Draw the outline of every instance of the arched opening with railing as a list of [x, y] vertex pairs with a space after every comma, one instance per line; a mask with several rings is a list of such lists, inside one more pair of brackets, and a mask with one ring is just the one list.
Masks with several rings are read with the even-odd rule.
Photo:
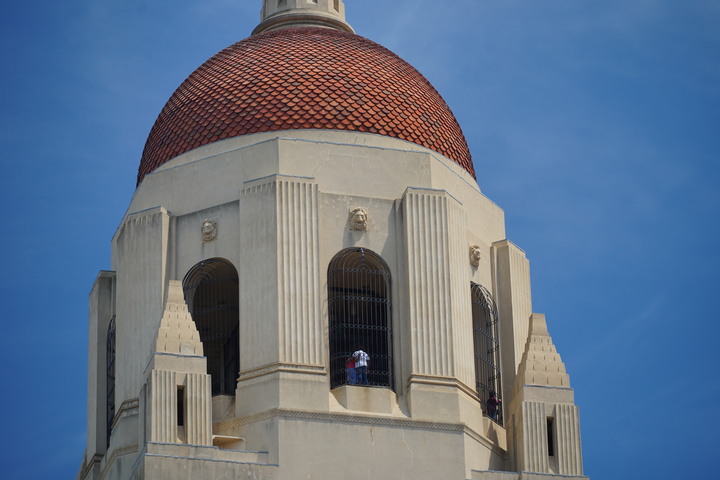
[[500, 355], [500, 347], [498, 339], [498, 331], [499, 315], [494, 301], [489, 291], [480, 285], [471, 282], [474, 356], [476, 383], [476, 390], [487, 415], [499, 423], [503, 423], [501, 405], [493, 405], [497, 402], [490, 400], [494, 393], [496, 399], [501, 400]]
[[237, 270], [229, 261], [219, 258], [214, 258], [200, 262], [190, 269], [183, 279], [183, 291], [189, 310], [200, 336], [207, 361], [207, 371], [212, 377], [212, 395], [234, 395], [239, 369], [239, 282]]
[[110, 441], [115, 414], [115, 393], [116, 349], [116, 328], [115, 315], [110, 319], [106, 340], [106, 448], [110, 446]]
[[380, 256], [369, 250], [362, 248], [350, 248], [341, 251], [331, 261], [328, 268], [328, 299], [330, 367], [331, 389], [349, 383], [346, 374], [346, 361], [356, 350], [363, 349], [370, 357], [367, 371], [368, 385], [393, 388], [393, 362], [390, 275], [389, 269]]

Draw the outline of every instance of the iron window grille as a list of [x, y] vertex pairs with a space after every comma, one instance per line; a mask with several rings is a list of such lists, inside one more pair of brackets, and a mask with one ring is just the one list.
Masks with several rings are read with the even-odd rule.
[[115, 375], [116, 353], [116, 327], [115, 316], [113, 316], [109, 323], [106, 341], [106, 447], [109, 447], [115, 413]]
[[[498, 338], [499, 315], [494, 301], [489, 291], [485, 287], [471, 282], [474, 355], [477, 393], [481, 400], [486, 413], [491, 417], [488, 406], [488, 401], [492, 393], [496, 393], [498, 399], [502, 399], [501, 392], [500, 349]], [[498, 406], [496, 417], [492, 419], [503, 425], [502, 404]]]
[[211, 377], [211, 387], [212, 395], [233, 395], [236, 389], [239, 370], [239, 281], [237, 271], [231, 263], [223, 259], [215, 258], [202, 261], [190, 269], [183, 280], [183, 289], [188, 308], [199, 332], [207, 362], [207, 369]]
[[338, 253], [332, 260], [328, 268], [328, 298], [330, 366], [331, 388], [346, 385], [347, 381], [345, 362], [357, 349], [363, 349], [370, 357], [367, 374], [369, 386], [393, 387], [393, 367], [391, 305], [390, 283], [391, 277], [389, 269], [380, 256], [369, 250], [362, 248], [349, 248]]

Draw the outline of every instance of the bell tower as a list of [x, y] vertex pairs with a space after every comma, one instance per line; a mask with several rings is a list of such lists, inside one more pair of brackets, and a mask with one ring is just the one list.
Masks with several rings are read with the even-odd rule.
[[578, 409], [566, 370], [548, 332], [544, 316], [532, 313], [529, 259], [506, 236], [503, 211], [480, 191], [467, 142], [451, 109], [425, 77], [393, 52], [352, 32], [342, 0], [263, 0], [260, 21], [253, 35], [222, 50], [189, 75], [166, 103], [150, 132], [139, 163], [137, 188], [111, 243], [111, 271], [102, 271], [91, 293], [88, 332], [88, 443], [77, 480], [261, 479], [266, 480], [395, 478], [465, 480], [583, 480]]
[[329, 28], [354, 33], [354, 29], [345, 21], [345, 8], [343, 0], [263, 0], [261, 12], [261, 23], [254, 29], [253, 34], [257, 34], [271, 30], [289, 26], [312, 26]]

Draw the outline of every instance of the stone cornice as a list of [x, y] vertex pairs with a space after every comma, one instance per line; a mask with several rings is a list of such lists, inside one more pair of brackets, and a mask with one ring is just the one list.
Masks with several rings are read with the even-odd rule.
[[84, 463], [81, 467], [81, 471], [79, 477], [81, 480], [85, 479], [95, 465], [101, 463], [104, 456], [103, 454], [95, 454], [88, 463]]
[[276, 363], [265, 365], [252, 369], [247, 370], [240, 372], [239, 381], [243, 381], [252, 379], [281, 372], [297, 373], [313, 375], [326, 375], [326, 370], [325, 366], [321, 365], [299, 364], [283, 363]]
[[115, 428], [121, 417], [133, 416], [138, 414], [139, 402], [139, 398], [135, 398], [124, 401], [117, 410], [113, 419], [111, 426], [111, 430]]
[[505, 456], [507, 452], [496, 444], [473, 429], [462, 423], [445, 423], [410, 419], [398, 417], [356, 413], [319, 412], [285, 409], [273, 409], [250, 416], [233, 419], [216, 423], [213, 428], [213, 434], [232, 434], [235, 429], [247, 425], [276, 418], [304, 420], [339, 423], [346, 423], [368, 425], [377, 425], [401, 428], [410, 428], [454, 432], [466, 434], [487, 448], [493, 450], [497, 455]]
[[455, 378], [450, 377], [427, 375], [412, 374], [408, 381], [408, 385], [415, 383], [420, 384], [452, 387], [457, 388], [475, 400], [479, 402], [480, 399], [475, 391], [464, 383]]
[[98, 480], [103, 480], [106, 476], [112, 465], [117, 458], [118, 457], [127, 455], [138, 452], [138, 445], [130, 445], [117, 449], [113, 450], [111, 455], [104, 464]]

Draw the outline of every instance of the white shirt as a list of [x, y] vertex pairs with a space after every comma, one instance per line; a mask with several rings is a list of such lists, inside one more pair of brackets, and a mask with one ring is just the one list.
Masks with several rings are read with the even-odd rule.
[[357, 351], [353, 353], [353, 358], [355, 358], [356, 362], [356, 368], [359, 367], [366, 367], [368, 363], [369, 359], [369, 358], [368, 354], [361, 350]]

